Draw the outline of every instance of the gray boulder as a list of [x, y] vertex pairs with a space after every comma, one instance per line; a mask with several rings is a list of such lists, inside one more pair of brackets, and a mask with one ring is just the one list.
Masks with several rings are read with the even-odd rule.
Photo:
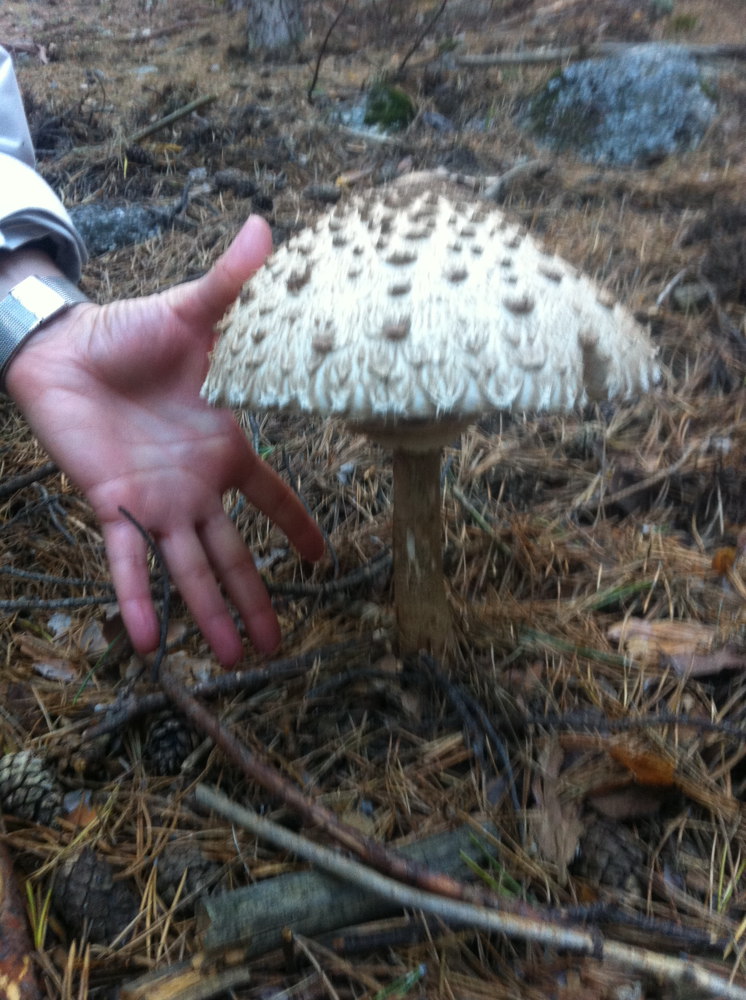
[[173, 216], [173, 211], [169, 212], [162, 209], [139, 204], [114, 205], [107, 203], [95, 203], [81, 206], [75, 206], [70, 209], [71, 218], [86, 244], [88, 252], [92, 257], [133, 244], [141, 243], [161, 233]]
[[713, 82], [704, 76], [700, 65], [680, 47], [661, 44], [649, 44], [628, 48], [611, 57], [575, 63], [551, 79], [541, 92], [532, 99], [528, 112], [527, 124], [541, 142], [556, 150], [574, 150], [584, 159], [598, 164], [646, 166], [671, 154], [696, 148], [716, 113]]

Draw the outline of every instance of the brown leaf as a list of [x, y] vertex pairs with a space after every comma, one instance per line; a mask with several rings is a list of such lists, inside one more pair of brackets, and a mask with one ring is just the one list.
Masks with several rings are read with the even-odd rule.
[[556, 864], [559, 883], [565, 885], [568, 875], [568, 866], [577, 853], [579, 840], [584, 828], [580, 818], [581, 802], [577, 800], [562, 801], [559, 791], [560, 785], [558, 781], [565, 754], [558, 740], [552, 738], [539, 756], [537, 774], [531, 786], [538, 806], [531, 813], [529, 819], [532, 833], [542, 857], [547, 861]]
[[652, 788], [634, 785], [596, 794], [588, 795], [588, 803], [600, 814], [611, 819], [622, 820], [638, 819], [655, 815], [659, 812], [663, 801], [661, 795]]
[[734, 644], [729, 643], [719, 649], [704, 655], [674, 656], [670, 657], [670, 664], [678, 675], [698, 677], [715, 674], [725, 670], [743, 670], [746, 666], [746, 653], [736, 648]]
[[676, 784], [676, 776], [674, 763], [670, 760], [649, 750], [641, 750], [625, 745], [617, 744], [610, 746], [609, 751], [612, 758], [629, 770], [638, 784], [653, 787], [664, 787], [669, 788]]
[[32, 947], [27, 925], [25, 909], [17, 885], [10, 858], [4, 845], [0, 843], [0, 996], [22, 1000], [34, 1000], [41, 997], [41, 991], [35, 976], [32, 960]]
[[638, 663], [651, 666], [670, 665], [679, 675], [698, 676], [716, 673], [726, 669], [743, 669], [746, 665], [746, 653], [740, 650], [732, 643], [719, 643], [719, 632], [714, 626], [693, 622], [665, 620], [647, 621], [640, 618], [631, 617], [610, 627], [607, 632], [608, 637], [619, 644], [620, 649]]

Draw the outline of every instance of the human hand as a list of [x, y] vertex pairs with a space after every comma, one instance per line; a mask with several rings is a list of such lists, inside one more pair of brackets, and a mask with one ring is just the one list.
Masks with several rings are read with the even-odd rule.
[[213, 269], [199, 279], [144, 298], [119, 301], [103, 306], [85, 303], [74, 306], [31, 338], [11, 363], [5, 383], [43, 446], [57, 463], [86, 494], [101, 525], [123, 620], [137, 651], [151, 651], [158, 643], [158, 621], [150, 594], [146, 541], [133, 523], [119, 511], [123, 508], [156, 539], [174, 582], [220, 662], [229, 666], [241, 657], [242, 644], [220, 586], [234, 604], [257, 650], [272, 653], [280, 643], [279, 625], [267, 593], [248, 550], [224, 510], [222, 496], [233, 486], [282, 529], [304, 559], [317, 560], [323, 552], [322, 534], [291, 489], [254, 452], [229, 411], [210, 408], [199, 396], [216, 324], [247, 278], [261, 265], [272, 245], [268, 227], [260, 218], [251, 217]]

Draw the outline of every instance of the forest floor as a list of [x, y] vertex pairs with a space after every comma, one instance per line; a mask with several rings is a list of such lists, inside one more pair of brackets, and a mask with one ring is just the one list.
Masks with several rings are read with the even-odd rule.
[[[460, 642], [444, 661], [401, 662], [393, 651], [391, 586], [385, 556], [391, 535], [390, 455], [334, 423], [256, 413], [249, 429], [263, 456], [296, 486], [328, 537], [327, 556], [315, 567], [302, 564], [265, 518], [227, 498], [272, 590], [285, 637], [281, 660], [261, 661], [246, 644], [244, 689], [215, 691], [221, 672], [173, 593], [165, 668], [191, 684], [212, 686], [208, 710], [316, 806], [379, 842], [400, 848], [441, 832], [481, 828], [475, 883], [495, 892], [522, 927], [506, 933], [474, 929], [475, 921], [428, 917], [414, 903], [344, 934], [287, 937], [281, 949], [209, 954], [189, 893], [265, 885], [307, 863], [193, 800], [196, 783], [210, 785], [318, 845], [335, 846], [333, 834], [246, 774], [158, 702], [158, 687], [121, 639], [100, 530], [84, 498], [53, 468], [11, 403], [0, 401], [0, 735], [5, 755], [31, 750], [46, 779], [23, 757], [18, 781], [31, 781], [35, 820], [6, 799], [2, 838], [24, 890], [42, 994], [51, 998], [222, 995], [242, 998], [391, 997], [607, 1000], [746, 995], [743, 930], [746, 913], [746, 584], [739, 559], [746, 527], [746, 61], [716, 59], [718, 116], [699, 149], [640, 169], [601, 168], [543, 150], [518, 126], [516, 112], [558, 64], [469, 65], [464, 56], [613, 41], [746, 46], [744, 0], [677, 0], [672, 6], [633, 0], [450, 1], [419, 45], [418, 35], [439, 4], [352, 0], [324, 42], [340, 3], [309, 3], [310, 32], [282, 62], [247, 59], [244, 13], [217, 3], [5, 0], [0, 9], [0, 42], [12, 46], [43, 174], [69, 203], [174, 205], [190, 184], [188, 205], [167, 230], [142, 243], [91, 258], [82, 285], [95, 300], [145, 294], [204, 273], [252, 210], [269, 218], [277, 244], [328, 208], [308, 192], [326, 184], [347, 193], [402, 171], [440, 166], [474, 177], [497, 177], [523, 161], [543, 159], [543, 172], [518, 174], [500, 206], [555, 252], [600, 281], [649, 325], [667, 376], [648, 397], [571, 416], [510, 417], [474, 425], [447, 454], [444, 488], [445, 561]], [[400, 82], [420, 112], [406, 131], [378, 138], [343, 125], [335, 114], [404, 62]], [[130, 716], [93, 742], [86, 734], [137, 676]], [[188, 992], [180, 962], [200, 955], [202, 992]], [[138, 132], [201, 97], [197, 110], [138, 139]], [[154, 969], [174, 977], [169, 984], [132, 985]], [[438, 132], [425, 112], [439, 112], [456, 127]], [[572, 945], [573, 929], [594, 947]], [[700, 294], [684, 307], [680, 289]]]

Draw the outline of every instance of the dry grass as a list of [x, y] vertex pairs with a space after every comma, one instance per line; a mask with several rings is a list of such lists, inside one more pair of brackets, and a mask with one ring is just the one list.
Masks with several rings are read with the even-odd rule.
[[[728, 223], [746, 203], [744, 64], [726, 64], [721, 70], [719, 118], [699, 151], [644, 171], [600, 170], [559, 157], [547, 176], [514, 189], [506, 206], [561, 255], [594, 274], [649, 320], [670, 377], [654, 398], [571, 418], [509, 419], [473, 427], [448, 455], [445, 485], [446, 561], [462, 645], [444, 669], [451, 684], [474, 696], [504, 744], [521, 810], [515, 811], [500, 750], [466, 722], [446, 692], [386, 656], [391, 610], [387, 576], [378, 575], [353, 591], [321, 597], [313, 586], [350, 572], [379, 554], [388, 542], [391, 482], [387, 454], [333, 425], [262, 415], [254, 432], [267, 459], [295, 482], [329, 537], [329, 555], [314, 569], [299, 565], [273, 527], [244, 508], [237, 520], [273, 583], [308, 587], [276, 598], [290, 656], [339, 643], [340, 655], [318, 659], [307, 675], [220, 705], [249, 742], [343, 817], [392, 842], [451, 827], [461, 816], [489, 814], [502, 832], [495, 849], [505, 891], [547, 906], [618, 904], [628, 923], [606, 916], [605, 932], [670, 947], [633, 924], [652, 917], [736, 943], [724, 960], [716, 949], [697, 960], [743, 976], [741, 925], [746, 887], [743, 871], [744, 589], [723, 548], [734, 545], [746, 523], [744, 391], [746, 298], [744, 229]], [[474, 172], [496, 173], [536, 151], [509, 119], [519, 94], [552, 69], [455, 70], [417, 53], [404, 83], [434, 108], [433, 73], [465, 119], [490, 114], [494, 128], [439, 137], [418, 126], [385, 147], [340, 132], [326, 120], [325, 106], [346, 99], [408, 48], [412, 27], [389, 19], [382, 0], [338, 28], [320, 72], [325, 99], [312, 109], [304, 102], [313, 60], [331, 9], [318, 4], [304, 62], [247, 66], [226, 40], [240, 37], [243, 19], [217, 4], [156, 4], [147, 16], [133, 3], [69, 4], [39, 11], [20, 0], [6, 0], [0, 18], [5, 37], [57, 42], [57, 61], [27, 64], [20, 73], [35, 126], [54, 113], [69, 153], [41, 165], [68, 200], [176, 198], [193, 166], [246, 168], [274, 201], [271, 218], [279, 239], [315, 215], [302, 189], [352, 170], [385, 167], [410, 157], [417, 167], [469, 157]], [[2, 747], [38, 749], [69, 790], [87, 790], [90, 806], [53, 829], [6, 818], [6, 837], [40, 907], [53, 874], [81, 841], [98, 849], [141, 900], [134, 935], [115, 952], [101, 944], [77, 953], [59, 917], [52, 918], [41, 960], [50, 997], [103, 996], [105, 984], [187, 956], [199, 946], [192, 917], [172, 912], [154, 888], [154, 864], [171, 838], [198, 843], [234, 886], [274, 875], [293, 864], [188, 804], [189, 783], [201, 777], [270, 810], [278, 805], [244, 784], [210, 747], [200, 748], [187, 779], [156, 778], [146, 762], [147, 722], [136, 722], [92, 760], [81, 742], [81, 731], [135, 669], [127, 656], [85, 651], [90, 628], [103, 622], [102, 607], [72, 608], [68, 633], [54, 638], [49, 609], [36, 603], [100, 593], [109, 579], [100, 536], [85, 502], [57, 475], [0, 499], [0, 564], [82, 584], [2, 576], [2, 599], [29, 598], [25, 610], [2, 618]], [[429, 973], [411, 992], [433, 998], [611, 998], [640, 978], [640, 997], [673, 997], [669, 987], [586, 958], [550, 956], [522, 942], [429, 930], [418, 943], [371, 950], [355, 960], [314, 952], [316, 964], [292, 972], [274, 955], [255, 962], [252, 984], [236, 996], [370, 996], [424, 961]], [[509, 18], [511, 43], [639, 36], [697, 42], [746, 41], [742, 3], [692, 0], [653, 24], [621, 2], [553, 4], [557, 14], [528, 20], [518, 4], [450, 4], [442, 35], [464, 32], [466, 49], [487, 52], [502, 42], [501, 17]], [[84, 284], [95, 298], [143, 294], [201, 272], [229, 240], [252, 203], [224, 192], [192, 201], [188, 228], [91, 261]], [[619, 621], [678, 622], [676, 636], [703, 667], [699, 676], [678, 673], [670, 634], [661, 649], [646, 638], [627, 657], [608, 632]], [[0, 405], [0, 484], [46, 461], [12, 406]], [[152, 118], [201, 93], [216, 93], [217, 102], [144, 145], [148, 154], [138, 163], [123, 139]], [[712, 300], [687, 315], [656, 299], [682, 270], [707, 280]], [[177, 602], [172, 612], [186, 671], [213, 669]], [[609, 857], [631, 857], [626, 881], [613, 881], [589, 835], [601, 828]], [[154, 40], [124, 41], [135, 16], [154, 29]], [[710, 643], [696, 645], [687, 628], [712, 626]], [[105, 70], [104, 82], [83, 88], [85, 68]], [[369, 639], [366, 652], [345, 653], [344, 642]], [[189, 26], [160, 38], [156, 31], [181, 19]], [[159, 73], [139, 78], [131, 70], [147, 61]]]

